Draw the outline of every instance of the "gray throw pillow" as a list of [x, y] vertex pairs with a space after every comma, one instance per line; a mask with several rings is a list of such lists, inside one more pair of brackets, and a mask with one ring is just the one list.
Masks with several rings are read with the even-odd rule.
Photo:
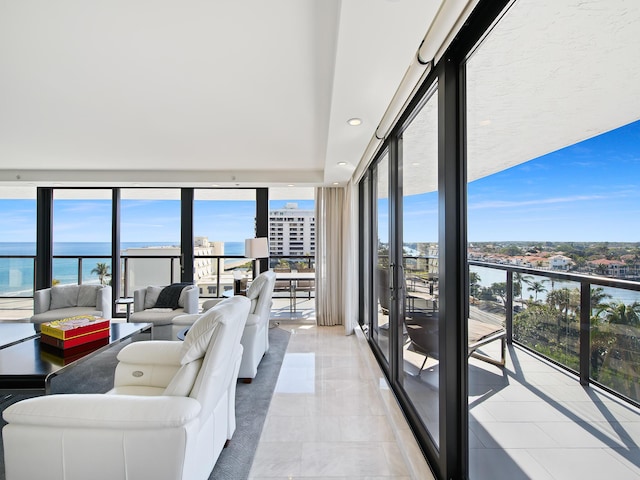
[[65, 285], [63, 286], [53, 286], [51, 290], [51, 299], [50, 308], [51, 310], [56, 309], [72, 307], [76, 307], [78, 301], [79, 285]]
[[95, 307], [97, 303], [97, 298], [98, 290], [102, 288], [101, 286], [97, 285], [83, 285], [85, 284], [79, 286], [77, 305], [79, 307]]
[[144, 309], [150, 309], [155, 307], [157, 301], [160, 294], [164, 287], [158, 286], [148, 286], [146, 290], [145, 298], [144, 303]]

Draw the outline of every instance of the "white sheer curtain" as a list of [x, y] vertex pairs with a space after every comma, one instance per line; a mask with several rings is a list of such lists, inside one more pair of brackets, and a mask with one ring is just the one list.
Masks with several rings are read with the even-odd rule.
[[317, 324], [323, 326], [344, 325], [344, 298], [342, 260], [343, 262], [343, 223], [344, 201], [344, 188], [319, 187], [316, 191], [316, 310]]
[[348, 336], [353, 333], [358, 321], [359, 282], [358, 267], [359, 254], [358, 245], [359, 238], [358, 191], [358, 187], [351, 182], [346, 187], [345, 198], [345, 206], [343, 219], [344, 245], [344, 253], [345, 257], [343, 265], [345, 316], [345, 332]]

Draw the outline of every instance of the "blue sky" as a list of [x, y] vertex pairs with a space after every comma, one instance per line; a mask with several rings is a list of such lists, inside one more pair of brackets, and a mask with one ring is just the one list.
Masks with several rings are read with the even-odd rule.
[[[640, 158], [640, 120], [628, 125], [468, 184], [468, 241], [640, 241]], [[179, 201], [125, 200], [122, 207], [122, 242], [151, 241], [173, 243], [179, 242]], [[56, 200], [54, 204], [54, 241], [110, 242], [110, 200]], [[196, 201], [195, 234], [219, 241], [241, 241], [253, 235], [255, 205], [254, 201]], [[406, 242], [437, 241], [437, 193], [405, 197], [404, 236]], [[0, 200], [0, 242], [35, 242], [35, 200]], [[300, 208], [313, 208], [313, 200], [290, 200], [298, 203]], [[270, 201], [270, 208], [282, 208], [287, 200]], [[387, 242], [386, 226], [380, 229], [381, 239]], [[387, 215], [382, 211], [378, 221], [387, 222]]]
[[[640, 120], [633, 123], [468, 184], [468, 241], [585, 241], [636, 242], [640, 240], [640, 169]], [[404, 198], [404, 240], [408, 242], [437, 240], [437, 194], [433, 192]]]
[[[178, 200], [123, 200], [121, 210], [121, 242], [164, 242], [168, 244], [178, 244], [180, 239], [180, 205]], [[111, 242], [111, 202], [107, 200], [55, 200], [54, 205], [54, 242]], [[242, 242], [247, 238], [254, 236], [255, 220], [255, 201], [201, 201], [195, 200], [194, 205], [194, 231], [196, 236], [207, 236], [211, 241]], [[0, 221], [4, 228], [0, 230], [0, 242], [36, 242], [36, 200], [0, 200]], [[312, 209], [315, 203], [311, 200], [289, 200], [298, 203], [299, 208]], [[282, 208], [287, 201], [270, 201], [270, 208]]]

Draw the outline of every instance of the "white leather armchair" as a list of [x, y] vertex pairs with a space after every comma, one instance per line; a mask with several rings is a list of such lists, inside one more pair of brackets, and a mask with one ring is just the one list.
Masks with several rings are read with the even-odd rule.
[[164, 287], [158, 286], [151, 286], [134, 291], [134, 311], [130, 316], [130, 321], [134, 322], [151, 323], [155, 326], [166, 325], [170, 325], [176, 316], [187, 314], [197, 314], [199, 309], [198, 301], [199, 291], [197, 285], [187, 285], [183, 286], [174, 308], [168, 307], [157, 307], [157, 302]]
[[21, 401], [5, 409], [3, 416], [7, 424], [3, 430], [6, 476], [7, 480], [46, 478], [53, 480], [83, 480], [88, 478], [110, 480], [173, 480], [177, 479], [204, 480], [208, 478], [223, 447], [235, 430], [235, 389], [242, 352], [240, 341], [251, 302], [243, 297], [236, 297], [206, 312], [192, 326], [184, 342], [168, 341], [149, 341], [130, 344], [119, 352], [114, 389], [107, 394], [77, 394], [42, 396]]
[[112, 319], [112, 290], [110, 286], [84, 284], [80, 285], [63, 285], [34, 291], [34, 314], [29, 321], [39, 324], [79, 315], [92, 315], [103, 318]]
[[[246, 296], [251, 301], [251, 305], [241, 341], [244, 350], [239, 373], [239, 377], [249, 384], [256, 375], [258, 366], [262, 358], [269, 348], [268, 334], [270, 313], [272, 305], [272, 300], [276, 276], [275, 272], [269, 270], [257, 276], [248, 288]], [[173, 323], [177, 329], [184, 328], [191, 324], [197, 319], [199, 315], [183, 315], [174, 318]], [[222, 305], [231, 299], [224, 299], [219, 301], [207, 301], [202, 305], [205, 309], [212, 305]]]

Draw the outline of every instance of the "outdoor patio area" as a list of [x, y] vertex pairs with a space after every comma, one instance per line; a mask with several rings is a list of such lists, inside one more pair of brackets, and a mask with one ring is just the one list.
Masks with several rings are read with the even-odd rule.
[[[507, 349], [507, 361], [504, 369], [473, 358], [469, 359], [469, 409], [470, 477], [474, 480], [552, 479], [561, 480], [595, 478], [640, 479], [640, 410], [596, 387], [582, 387], [576, 377], [518, 346], [512, 346]], [[405, 386], [425, 423], [432, 429], [437, 426], [436, 390], [433, 385], [438, 373], [438, 362], [430, 358], [419, 377], [417, 371], [424, 358], [405, 349], [405, 370], [410, 374], [405, 377]], [[500, 341], [482, 347], [482, 352], [495, 357], [499, 355]]]

